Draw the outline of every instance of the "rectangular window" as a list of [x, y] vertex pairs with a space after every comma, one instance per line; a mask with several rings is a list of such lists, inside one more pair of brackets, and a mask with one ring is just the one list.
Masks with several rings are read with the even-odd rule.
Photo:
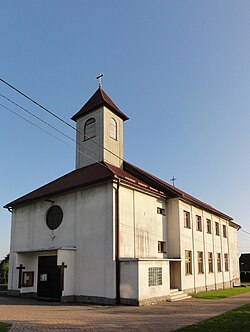
[[223, 225], [223, 237], [226, 238], [227, 238], [227, 234], [226, 225]]
[[198, 252], [198, 273], [204, 273], [203, 266], [203, 252], [199, 251]]
[[192, 259], [191, 257], [192, 253], [191, 251], [187, 251], [186, 249], [185, 254], [185, 274], [188, 275], [188, 274], [192, 274]]
[[162, 285], [162, 268], [160, 267], [152, 267], [148, 268], [148, 285], [151, 286], [155, 286]]
[[228, 260], [228, 254], [226, 253], [225, 252], [224, 257], [225, 271], [229, 271]]
[[213, 272], [213, 256], [212, 252], [208, 252], [208, 272], [211, 272], [209, 273]]
[[202, 224], [201, 217], [202, 216], [196, 215], [196, 227], [197, 231], [202, 231]]
[[191, 228], [190, 216], [190, 212], [184, 211], [184, 227], [187, 228]]
[[221, 272], [221, 254], [219, 253], [217, 253], [217, 272]]
[[211, 220], [210, 219], [206, 219], [207, 227], [207, 233], [210, 234], [212, 233], [211, 222]]
[[220, 235], [220, 231], [219, 224], [218, 222], [215, 222], [215, 232], [218, 237]]
[[166, 253], [166, 242], [160, 241], [158, 241], [158, 252], [161, 253]]
[[165, 209], [158, 207], [157, 208], [157, 213], [159, 214], [166, 215]]

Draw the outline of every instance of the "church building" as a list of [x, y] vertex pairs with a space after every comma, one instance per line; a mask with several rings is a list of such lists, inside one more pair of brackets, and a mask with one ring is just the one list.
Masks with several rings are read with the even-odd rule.
[[75, 301], [112, 304], [117, 303], [139, 305], [157, 301], [182, 299], [195, 292], [232, 287], [240, 283], [237, 241], [237, 231], [240, 227], [231, 217], [209, 205], [139, 168], [123, 159], [123, 123], [129, 119], [114, 103], [100, 86], [94, 94], [72, 118], [76, 123], [76, 169], [69, 173], [5, 205], [12, 213], [9, 280], [8, 289], [10, 294], [62, 301]]

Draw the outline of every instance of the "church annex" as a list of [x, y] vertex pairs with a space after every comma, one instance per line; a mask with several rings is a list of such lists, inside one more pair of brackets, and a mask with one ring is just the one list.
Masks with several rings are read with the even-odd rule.
[[5, 207], [12, 211], [9, 283], [8, 287], [10, 294], [43, 298], [52, 298], [56, 300], [131, 304], [138, 305], [160, 300], [173, 300], [185, 297], [184, 293], [231, 287], [240, 284], [237, 239], [237, 231], [240, 227], [231, 217], [207, 204], [133, 165], [123, 160], [123, 124], [128, 118], [113, 102], [100, 86], [95, 93], [72, 119], [76, 122], [76, 169], [69, 173], [9, 203]]

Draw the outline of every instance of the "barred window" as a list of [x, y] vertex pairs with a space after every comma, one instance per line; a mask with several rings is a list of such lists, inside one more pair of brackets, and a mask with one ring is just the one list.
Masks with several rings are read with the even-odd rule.
[[192, 253], [191, 251], [187, 251], [186, 249], [185, 254], [185, 272], [186, 276], [188, 274], [192, 274], [192, 260], [191, 255], [192, 257]]
[[228, 254], [226, 253], [225, 252], [224, 257], [225, 271], [229, 271], [228, 260]]
[[211, 272], [209, 273], [213, 272], [213, 256], [212, 252], [208, 252], [208, 272]]
[[184, 227], [187, 228], [191, 228], [190, 216], [190, 212], [184, 211]]
[[198, 273], [204, 273], [203, 266], [203, 252], [199, 251], [198, 252]]
[[162, 268], [160, 267], [149, 267], [148, 270], [148, 285], [151, 286], [155, 286], [162, 285]]
[[96, 120], [93, 118], [89, 118], [86, 122], [84, 126], [84, 141], [85, 141], [92, 138], [96, 136]]

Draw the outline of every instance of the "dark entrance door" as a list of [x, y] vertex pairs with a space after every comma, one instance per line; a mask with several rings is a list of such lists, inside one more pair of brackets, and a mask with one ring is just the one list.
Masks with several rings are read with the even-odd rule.
[[61, 288], [60, 271], [57, 265], [57, 256], [42, 256], [38, 257], [38, 278], [37, 295], [38, 297], [47, 298], [60, 299], [62, 294]]

